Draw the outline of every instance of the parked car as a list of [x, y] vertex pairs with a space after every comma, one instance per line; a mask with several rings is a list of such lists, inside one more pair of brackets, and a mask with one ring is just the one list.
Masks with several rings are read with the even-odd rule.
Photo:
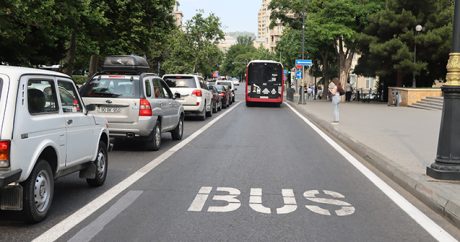
[[211, 92], [213, 96], [212, 101], [212, 110], [215, 114], [216, 113], [221, 110], [222, 110], [222, 98], [219, 94], [219, 92], [216, 88], [215, 86], [208, 86], [208, 88]]
[[106, 119], [87, 113], [95, 108], [93, 105], [85, 106], [72, 79], [68, 76], [58, 72], [19, 67], [0, 66], [0, 132], [0, 210], [20, 211], [25, 221], [32, 222], [38, 222], [45, 219], [51, 206], [54, 194], [54, 179], [79, 171], [81, 178], [86, 178], [87, 183], [91, 186], [102, 186], [106, 180], [108, 163], [109, 133]]
[[231, 94], [231, 98], [230, 103], [236, 102], [235, 101], [235, 91], [237, 90], [235, 86], [232, 81], [224, 80], [226, 81], [224, 81], [221, 80], [216, 82], [216, 85], [224, 85], [228, 87], [229, 90], [230, 88]]
[[235, 78], [233, 78], [232, 81], [233, 82], [235, 86], [239, 86], [239, 79]]
[[223, 85], [215, 85], [215, 87], [222, 99], [221, 101], [222, 103], [222, 108], [227, 108], [231, 103], [231, 92], [229, 88], [227, 86]]
[[197, 75], [179, 74], [167, 74], [162, 77], [166, 82], [173, 92], [180, 93], [181, 97], [179, 101], [184, 107], [186, 115], [191, 116], [198, 116], [202, 120], [212, 116], [212, 93], [208, 89], [203, 78]]
[[149, 66], [144, 58], [136, 56], [110, 56], [105, 59], [101, 74], [97, 73], [92, 79], [84, 84], [80, 90], [82, 97], [86, 103], [96, 105], [97, 109], [93, 113], [99, 116], [105, 117], [108, 121], [108, 126], [112, 137], [116, 140], [139, 140], [144, 142], [146, 149], [154, 151], [159, 150], [161, 146], [161, 133], [170, 132], [174, 140], [178, 140], [182, 139], [184, 122], [184, 110], [180, 102], [176, 101], [180, 94], [173, 95], [167, 84], [159, 77], [156, 74], [148, 73]]

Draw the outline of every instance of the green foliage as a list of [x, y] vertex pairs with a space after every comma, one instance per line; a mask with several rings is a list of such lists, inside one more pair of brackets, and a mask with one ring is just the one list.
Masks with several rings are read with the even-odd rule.
[[70, 73], [77, 69], [86, 69], [91, 55], [128, 54], [134, 54], [145, 55], [150, 61], [162, 58], [161, 46], [166, 42], [165, 35], [173, 29], [172, 9], [174, 0], [107, 0], [64, 0], [60, 1], [50, 0], [33, 1], [11, 0], [0, 1], [0, 61], [11, 65], [34, 66], [41, 64], [63, 64], [65, 72]]
[[223, 57], [223, 54], [217, 47], [218, 42], [224, 38], [224, 34], [221, 28], [220, 19], [212, 13], [207, 17], [203, 17], [203, 12], [199, 11], [194, 17], [185, 24], [185, 32], [178, 30], [172, 32], [166, 37], [169, 41], [165, 53], [166, 60], [163, 65], [163, 69], [168, 73], [200, 73], [205, 76], [210, 75], [212, 71], [216, 70]]
[[[364, 30], [364, 35], [360, 42], [363, 55], [356, 70], [359, 74], [374, 74], [379, 75], [381, 79], [392, 85], [411, 85], [412, 73], [416, 73], [418, 77], [417, 86], [431, 86], [433, 81], [437, 79], [444, 79], [446, 72], [446, 67], [451, 40], [453, 8], [453, 2], [449, 0], [422, 0], [416, 1], [388, 0], [386, 8], [368, 17], [368, 24]], [[414, 27], [419, 24], [424, 27], [423, 31], [417, 34]], [[417, 47], [417, 62], [413, 64], [415, 43]]]

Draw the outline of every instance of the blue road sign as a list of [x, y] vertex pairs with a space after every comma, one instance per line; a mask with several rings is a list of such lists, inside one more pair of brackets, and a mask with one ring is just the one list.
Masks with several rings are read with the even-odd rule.
[[312, 66], [313, 64], [312, 60], [303, 60], [300, 59], [296, 60], [296, 65], [308, 66]]
[[302, 79], [302, 71], [296, 71], [296, 78], [298, 79]]

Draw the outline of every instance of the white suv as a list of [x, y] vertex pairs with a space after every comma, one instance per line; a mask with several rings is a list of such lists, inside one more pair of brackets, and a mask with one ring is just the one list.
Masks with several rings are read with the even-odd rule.
[[186, 115], [192, 116], [198, 116], [202, 120], [212, 116], [212, 94], [209, 90], [203, 78], [199, 76], [195, 75], [173, 74], [167, 74], [162, 77], [170, 88], [172, 92], [180, 94], [180, 99], [177, 100], [183, 105]]
[[20, 211], [27, 222], [39, 222], [45, 218], [51, 205], [54, 192], [54, 179], [80, 170], [80, 178], [86, 178], [87, 183], [91, 186], [101, 186], [105, 181], [107, 173], [109, 141], [109, 133], [106, 127], [106, 120], [88, 114], [88, 109], [94, 109], [94, 106], [85, 107], [78, 93], [75, 85], [69, 76], [56, 72], [19, 67], [0, 66], [0, 122], [0, 210], [7, 210]]

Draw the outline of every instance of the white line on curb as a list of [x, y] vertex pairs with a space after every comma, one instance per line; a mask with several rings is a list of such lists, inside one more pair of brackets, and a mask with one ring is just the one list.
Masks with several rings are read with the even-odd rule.
[[396, 191], [387, 184], [374, 173], [366, 167], [348, 152], [339, 145], [315, 125], [295, 109], [289, 104], [285, 103], [288, 107], [306, 123], [327, 142], [350, 163], [358, 170], [395, 203], [415, 221], [437, 240], [440, 241], [457, 241], [457, 240], [412, 204]]
[[224, 113], [207, 124], [195, 132], [186, 139], [171, 148], [122, 181], [86, 205], [39, 236], [32, 241], [35, 242], [47, 242], [56, 240], [69, 231], [81, 222], [113, 199], [133, 184], [155, 168], [171, 156], [193, 140], [237, 107], [242, 102], [238, 102]]

